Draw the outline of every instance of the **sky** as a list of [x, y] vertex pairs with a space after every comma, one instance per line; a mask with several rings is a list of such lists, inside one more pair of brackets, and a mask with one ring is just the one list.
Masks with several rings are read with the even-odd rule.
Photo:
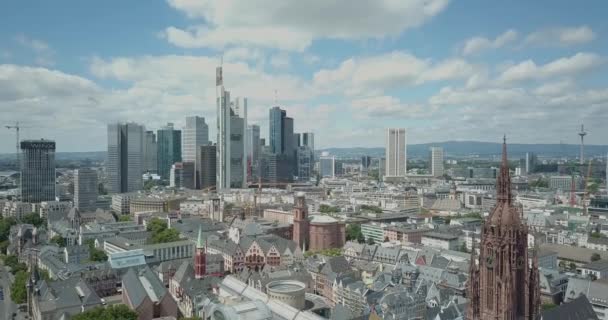
[[260, 125], [263, 138], [268, 135], [268, 109], [280, 104], [295, 121], [295, 132], [315, 132], [315, 147], [383, 147], [386, 127], [407, 127], [409, 144], [454, 140], [501, 141], [503, 134], [516, 143], [577, 143], [581, 122], [586, 126], [588, 144], [608, 144], [608, 20], [608, 2], [599, 0], [577, 2], [557, 0], [518, 1], [454, 0], [215, 0], [85, 1], [77, 0], [43, 1], [22, 0], [0, 2], [0, 153], [14, 153], [15, 133], [3, 125], [21, 122], [21, 139], [56, 139], [58, 151], [104, 151], [107, 147], [107, 123], [132, 121], [144, 124], [148, 130], [156, 130], [169, 121], [182, 128], [188, 115], [205, 116], [212, 140], [216, 140], [215, 68], [223, 58], [224, 84], [233, 97], [249, 98], [249, 123]]

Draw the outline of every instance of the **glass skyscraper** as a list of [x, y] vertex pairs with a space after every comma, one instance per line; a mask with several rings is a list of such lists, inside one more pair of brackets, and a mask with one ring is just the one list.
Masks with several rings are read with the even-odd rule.
[[169, 179], [171, 167], [174, 163], [182, 161], [181, 148], [181, 130], [175, 130], [172, 123], [168, 123], [165, 127], [158, 130], [157, 133], [157, 150], [158, 172], [162, 179]]
[[46, 140], [25, 140], [20, 143], [22, 153], [21, 162], [21, 201], [31, 203], [35, 203], [43, 201], [51, 201], [55, 200], [55, 181], [56, 176], [55, 169], [55, 152], [56, 146], [54, 141]]

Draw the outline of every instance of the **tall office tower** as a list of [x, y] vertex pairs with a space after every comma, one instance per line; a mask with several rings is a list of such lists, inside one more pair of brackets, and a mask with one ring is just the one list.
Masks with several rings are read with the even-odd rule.
[[314, 134], [309, 132], [307, 133], [303, 133], [302, 136], [302, 145], [308, 147], [314, 152], [315, 149], [314, 144]]
[[333, 156], [321, 156], [319, 162], [319, 170], [321, 177], [335, 177], [336, 169], [336, 164], [335, 157]]
[[196, 181], [198, 189], [205, 189], [217, 186], [216, 185], [216, 171], [217, 167], [216, 156], [216, 146], [212, 145], [208, 145], [204, 146], [200, 146], [197, 154], [196, 167]]
[[97, 171], [87, 168], [76, 169], [74, 175], [74, 206], [82, 212], [89, 212], [97, 210], [98, 185], [98, 178]]
[[171, 167], [174, 163], [182, 161], [181, 152], [181, 131], [174, 129], [173, 123], [168, 123], [165, 127], [158, 130], [157, 133], [157, 152], [158, 172], [162, 179], [169, 179], [170, 171]]
[[402, 128], [387, 128], [386, 147], [386, 177], [405, 177], [407, 171], [406, 164], [406, 129]]
[[297, 172], [296, 177], [297, 175], [299, 181], [308, 181], [311, 179], [314, 165], [312, 150], [308, 147], [304, 146], [297, 147]]
[[247, 176], [249, 181], [256, 181], [259, 176], [259, 159], [261, 148], [260, 131], [260, 127], [257, 125], [248, 125], [247, 130], [246, 150], [247, 158], [247, 162], [248, 172]]
[[108, 179], [108, 189], [110, 193], [123, 193], [141, 190], [143, 186], [143, 181], [142, 176], [144, 155], [143, 157], [144, 126], [134, 123], [117, 123], [108, 125], [108, 147], [106, 168]]
[[285, 117], [283, 122], [282, 133], [282, 149], [284, 154], [290, 157], [294, 157], [295, 148], [294, 137], [294, 122], [293, 118], [289, 117]]
[[282, 154], [284, 150], [283, 147], [283, 126], [284, 120], [286, 116], [286, 111], [277, 106], [274, 107], [269, 110], [269, 144], [271, 152], [277, 154]]
[[434, 177], [438, 177], [443, 176], [444, 172], [444, 161], [443, 148], [439, 147], [431, 147], [430, 150], [430, 165], [431, 173]]
[[380, 158], [378, 162], [378, 175], [380, 180], [382, 180], [384, 177], [386, 173], [386, 158]]
[[513, 201], [505, 141], [503, 145], [502, 163], [496, 185], [496, 205], [483, 223], [481, 230], [479, 265], [475, 261], [475, 248], [472, 252], [467, 289], [467, 296], [469, 300], [466, 319], [524, 320], [536, 320], [540, 318], [540, 309], [539, 264], [536, 248], [530, 258], [528, 247], [528, 227], [522, 219], [522, 209]]
[[194, 162], [178, 162], [173, 164], [170, 173], [170, 177], [169, 181], [170, 183], [170, 187], [179, 188], [193, 189], [195, 184], [194, 182], [195, 172], [195, 166]]
[[152, 131], [146, 131], [145, 134], [143, 149], [144, 159], [144, 172], [157, 173], [157, 145], [156, 134]]
[[363, 171], [367, 171], [369, 168], [371, 164], [371, 157], [369, 156], [362, 156], [361, 161], [361, 170]]
[[185, 162], [195, 162], [197, 151], [200, 146], [207, 145], [209, 144], [209, 129], [204, 117], [192, 116], [186, 118], [186, 125], [183, 131], [183, 145], [182, 160]]
[[216, 148], [217, 152], [216, 187], [218, 191], [230, 188], [241, 188], [246, 186], [246, 175], [247, 171], [245, 150], [247, 115], [247, 99], [243, 99], [243, 104], [241, 105], [238, 99], [235, 104], [230, 102], [230, 93], [224, 89], [222, 67], [220, 65], [216, 70], [217, 123], [217, 144]]
[[301, 134], [299, 133], [294, 133], [294, 147], [297, 148], [301, 146], [302, 146], [301, 141]]
[[36, 203], [44, 201], [51, 201], [55, 200], [55, 185], [56, 181], [55, 152], [56, 146], [54, 141], [40, 139], [42, 140], [25, 140], [20, 142], [20, 148], [22, 153], [21, 160], [21, 202]]
[[525, 171], [528, 173], [533, 173], [536, 167], [538, 160], [538, 158], [536, 154], [534, 153], [526, 153], [526, 164]]

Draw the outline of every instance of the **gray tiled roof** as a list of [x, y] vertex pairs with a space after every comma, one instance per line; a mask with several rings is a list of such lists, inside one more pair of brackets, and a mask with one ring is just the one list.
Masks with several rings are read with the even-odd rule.
[[585, 295], [582, 295], [577, 298], [567, 303], [565, 303], [555, 308], [542, 312], [542, 320], [598, 320], [598, 317], [589, 301]]

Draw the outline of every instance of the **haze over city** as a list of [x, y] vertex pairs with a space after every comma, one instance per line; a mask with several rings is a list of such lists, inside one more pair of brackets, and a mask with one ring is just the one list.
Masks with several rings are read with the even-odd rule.
[[[181, 128], [187, 115], [200, 115], [213, 125], [216, 113], [214, 71], [223, 56], [226, 86], [249, 100], [249, 123], [259, 123], [263, 137], [267, 135], [267, 109], [275, 104], [284, 107], [297, 121], [295, 130], [316, 132], [319, 147], [382, 146], [384, 127], [408, 127], [408, 143], [471, 140], [498, 142], [505, 132], [515, 143], [578, 143], [576, 133], [582, 122], [589, 129], [588, 144], [605, 144], [608, 92], [605, 76], [608, 28], [603, 16], [607, 5], [602, 1], [588, 1], [577, 6], [568, 1], [523, 1], [495, 3], [484, 1], [365, 1], [354, 7], [350, 1], [277, 2], [172, 0], [143, 3], [121, 1], [42, 3], [23, 1], [3, 3], [0, 58], [0, 119], [7, 123], [22, 121], [22, 137], [56, 139], [58, 151], [104, 151], [106, 124], [116, 121], [137, 121], [154, 130], [171, 121]], [[0, 153], [12, 153], [15, 133], [0, 129]], [[215, 137], [215, 126], [211, 126], [210, 136]]]

